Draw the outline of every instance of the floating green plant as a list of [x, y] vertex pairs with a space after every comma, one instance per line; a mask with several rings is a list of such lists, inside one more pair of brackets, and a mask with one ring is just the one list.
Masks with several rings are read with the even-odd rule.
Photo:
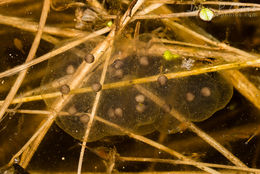
[[165, 52], [164, 50], [163, 57], [166, 61], [171, 61], [180, 57], [178, 54], [173, 54], [171, 51], [167, 50]]

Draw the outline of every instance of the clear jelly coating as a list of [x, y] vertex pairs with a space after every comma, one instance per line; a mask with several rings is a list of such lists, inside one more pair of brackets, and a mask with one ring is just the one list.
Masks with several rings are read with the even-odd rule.
[[[168, 106], [173, 108], [190, 121], [202, 121], [208, 118], [227, 104], [232, 96], [233, 88], [219, 73], [209, 73], [180, 78], [169, 79], [162, 86], [158, 81], [142, 83], [140, 85], [159, 97], [166, 102]], [[133, 85], [128, 85], [109, 89], [102, 89], [102, 93], [96, 114], [103, 119], [107, 120], [135, 133], [143, 135], [157, 130], [161, 132], [172, 133], [178, 131], [179, 122], [172, 116], [143, 94]], [[106, 75], [105, 84], [113, 83], [141, 78], [174, 72], [185, 71], [181, 64], [182, 60], [168, 61], [162, 58], [163, 52], [156, 55], [149, 54], [149, 49], [159, 47], [157, 51], [161, 50], [162, 44], [154, 43], [153, 36], [145, 34], [134, 40], [124, 39], [119, 39], [115, 41], [113, 54], [110, 59], [110, 64]], [[66, 80], [69, 80], [71, 75], [84, 60], [84, 54], [89, 54], [94, 47], [93, 43], [88, 42], [72, 50], [68, 51], [51, 59], [49, 63], [46, 75], [42, 81], [43, 93], [49, 92], [60, 91], [60, 85], [53, 85], [54, 82], [61, 85], [66, 84]], [[82, 140], [87, 127], [89, 119], [86, 113], [91, 113], [92, 107], [96, 93], [95, 91], [83, 93], [74, 95], [68, 104], [62, 109], [70, 114], [67, 116], [60, 116], [56, 119], [56, 123], [66, 132], [77, 139]], [[95, 121], [90, 132], [89, 141], [95, 141], [107, 136], [124, 135], [120, 131], [99, 121]], [[101, 64], [92, 71], [90, 78], [86, 78], [82, 83], [80, 88], [91, 87], [94, 83], [98, 83], [102, 72], [103, 64]], [[47, 99], [46, 103], [51, 108], [54, 99]], [[192, 68], [197, 68], [196, 61]]]

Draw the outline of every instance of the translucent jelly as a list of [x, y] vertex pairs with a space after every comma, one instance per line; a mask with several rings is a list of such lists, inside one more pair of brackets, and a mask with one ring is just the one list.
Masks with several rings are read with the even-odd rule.
[[[173, 79], [169, 79], [161, 84], [157, 81], [151, 82], [144, 82], [141, 86], [152, 92], [163, 100], [171, 107], [175, 109], [187, 119], [191, 121], [202, 121], [208, 118], [227, 104], [232, 96], [233, 88], [219, 73], [208, 73], [199, 75]], [[137, 134], [147, 134], [157, 130], [163, 132], [172, 133], [178, 131], [177, 127], [180, 123], [178, 121], [141, 93], [132, 84], [119, 87], [115, 87], [111, 89], [102, 89], [102, 93], [96, 115], [104, 119], [116, 124]], [[181, 65], [182, 59], [170, 61], [163, 59], [163, 52], [159, 54], [162, 44], [158, 44], [158, 55], [153, 55], [149, 54], [149, 49], [156, 48], [156, 43], [153, 46], [152, 37], [146, 37], [141, 37], [137, 40], [126, 40], [122, 39], [115, 41], [115, 47], [106, 76], [105, 84], [137, 79], [155, 75], [188, 70]], [[77, 139], [82, 140], [86, 129], [89, 117], [83, 113], [90, 113], [96, 93], [95, 91], [83, 93], [74, 95], [68, 104], [62, 109], [70, 114], [67, 116], [58, 116], [56, 122], [63, 130]], [[49, 63], [47, 73], [42, 83], [44, 93], [48, 92], [59, 91], [60, 87], [50, 84], [54, 81], [60, 85], [64, 85], [71, 75], [65, 70], [72, 66], [76, 69], [84, 60], [84, 56], [90, 52], [93, 47], [93, 43], [88, 43], [75, 49], [64, 53], [50, 60]], [[96, 120], [90, 132], [89, 141], [95, 141], [107, 136], [120, 135], [124, 134], [118, 130]], [[103, 64], [101, 64], [92, 71], [90, 78], [84, 80], [79, 88], [91, 87], [93, 84], [98, 83], [101, 75]], [[52, 100], [46, 100], [47, 105], [51, 107]], [[197, 68], [196, 61], [191, 68]], [[61, 78], [66, 80], [61, 82]], [[81, 51], [80, 54], [75, 51]], [[49, 87], [45, 86], [50, 83]], [[91, 49], [89, 45], [92, 45]]]

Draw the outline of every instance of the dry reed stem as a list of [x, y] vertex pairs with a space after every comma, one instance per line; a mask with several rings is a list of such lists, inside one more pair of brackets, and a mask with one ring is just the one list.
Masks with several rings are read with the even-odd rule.
[[[26, 144], [17, 154], [19, 157], [19, 153], [22, 153], [22, 149], [23, 151], [35, 138], [39, 133], [43, 134], [47, 133], [43, 129], [47, 130], [54, 120], [57, 115], [57, 111], [58, 113], [63, 107], [71, 98], [72, 97], [66, 96], [65, 97], [58, 99], [54, 102], [53, 107], [54, 105], [54, 111], [56, 111], [52, 114], [50, 116], [47, 121], [43, 124], [33, 136]], [[78, 69], [76, 73], [74, 75], [75, 77], [71, 79], [75, 80], [70, 84], [69, 84], [72, 89], [74, 89], [80, 82], [79, 80], [83, 78], [82, 76], [85, 75], [88, 68], [83, 68], [85, 63], [83, 63]], [[124, 24], [120, 26], [125, 27], [123, 26], [127, 24], [127, 19], [129, 22], [130, 18], [131, 17], [125, 16], [125, 18], [122, 18], [123, 20], [122, 24]], [[104, 45], [105, 49], [110, 44], [108, 44], [105, 42], [103, 42], [100, 47], [97, 48], [98, 51], [100, 48], [102, 49]], [[113, 30], [107, 38], [107, 40], [110, 40], [111, 36], [115, 35], [114, 34]], [[136, 6], [141, 4], [141, 1], [137, 1], [137, 2], [132, 10], [134, 9], [137, 10], [137, 8], [135, 9]], [[200, 167], [206, 170], [210, 171], [214, 173], [218, 173], [211, 169]], [[95, 53], [97, 54], [98, 53], [94, 51], [94, 53]], [[94, 57], [98, 57], [97, 55]], [[85, 70], [85, 74], [84, 72]], [[76, 81], [75, 79], [76, 77]]]
[[64, 45], [37, 58], [27, 63], [20, 65], [8, 70], [1, 73], [0, 74], [0, 78], [1, 78], [13, 75], [25, 69], [42, 62], [51, 58], [72, 48], [79, 45], [84, 42], [90, 39], [104, 34], [110, 31], [110, 28], [108, 27], [104, 27], [106, 28], [103, 28], [85, 36], [81, 37], [76, 40], [69, 42]]
[[[226, 143], [233, 142], [239, 140], [248, 138], [253, 134], [254, 134], [257, 128], [257, 124], [250, 124], [243, 126], [239, 126], [226, 130], [222, 130], [212, 133], [211, 132], [211, 136], [218, 140], [219, 142]], [[175, 142], [169, 143], [166, 145], [169, 147], [176, 147], [173, 149], [185, 149], [189, 147], [195, 148], [199, 148], [201, 151], [201, 148], [205, 148], [205, 144], [201, 138], [201, 141], [196, 138], [198, 137], [190, 137], [192, 138], [187, 137], [189, 138], [173, 141]], [[52, 113], [51, 111], [43, 110], [27, 110], [23, 109], [19, 110], [13, 109], [8, 109], [7, 112], [14, 113], [34, 114], [43, 115], [48, 115]], [[68, 116], [71, 115], [67, 112], [61, 112], [60, 111], [59, 116]], [[88, 113], [78, 113], [74, 115], [76, 116], [80, 116]], [[225, 134], [224, 138], [223, 134]], [[142, 151], [143, 153], [142, 149], [140, 152]]]
[[[189, 17], [194, 17], [198, 16], [199, 10], [194, 11], [190, 12], [174, 13], [168, 14], [152, 15], [136, 16], [135, 20], [136, 19], [161, 19], [172, 18]], [[242, 13], [255, 12], [259, 12], [260, 10], [260, 8], [240, 8], [242, 9], [238, 9], [220, 10], [212, 9], [214, 12], [215, 17], [222, 16], [220, 15], [237, 14]]]
[[[243, 125], [225, 129], [214, 132], [210, 132], [210, 136], [214, 137], [217, 141], [224, 145], [235, 142], [243, 140], [247, 140], [250, 136], [252, 136], [259, 126], [260, 125], [256, 123], [252, 123], [252, 124]], [[185, 151], [191, 148], [192, 150], [190, 151], [196, 151], [196, 150], [200, 151], [203, 149], [208, 149], [208, 144], [204, 141], [201, 139], [197, 139], [200, 137], [187, 137], [187, 138], [179, 140], [174, 141], [167, 144], [167, 146], [171, 148]]]
[[[120, 131], [125, 134], [132, 138], [136, 139], [137, 140], [145, 143], [158, 149], [163, 151], [180, 159], [181, 160], [185, 161], [189, 161], [189, 162], [193, 163], [194, 161], [172, 149], [169, 148], [161, 144], [147, 138], [143, 136], [139, 135], [136, 134], [118, 125], [104, 119], [100, 117], [96, 116], [95, 117], [96, 120], [101, 122], [109, 126], [119, 130]], [[194, 166], [199, 168], [210, 173], [220, 173], [216, 171], [203, 165], [199, 164], [198, 165], [194, 163]]]
[[260, 110], [260, 90], [247, 79], [241, 72], [233, 70], [229, 70], [222, 73], [223, 74], [224, 74], [226, 78], [231, 81], [232, 84], [237, 84], [233, 86], [246, 98], [258, 109]]
[[[37, 32], [38, 28], [38, 23], [31, 21], [27, 19], [16, 17], [5, 16], [0, 14], [0, 24], [6, 25], [23, 30], [31, 32]], [[74, 29], [66, 28], [61, 28], [49, 26], [45, 26], [43, 29], [43, 32], [49, 34], [57, 36], [66, 37], [76, 37], [88, 34], [88, 32], [86, 32]]]
[[5, 4], [18, 3], [23, 3], [27, 0], [1, 0], [0, 2], [0, 6], [7, 5]]
[[147, 14], [160, 7], [165, 4], [161, 3], [155, 3], [157, 4], [152, 4], [137, 12], [137, 15], [143, 15]]
[[[50, 0], [45, 0], [43, 6], [39, 24], [39, 27], [34, 40], [32, 44], [31, 48], [28, 55], [26, 59], [26, 63], [27, 62], [31, 61], [34, 57], [40, 43], [42, 32], [43, 34], [43, 29], [46, 22], [50, 6]], [[15, 82], [9, 92], [4, 102], [1, 106], [0, 111], [0, 120], [2, 120], [2, 118], [10, 104], [17, 92], [23, 81], [28, 70], [29, 69], [24, 69], [26, 70], [21, 71], [18, 76]]]
[[173, 40], [161, 39], [153, 39], [154, 42], [160, 42], [170, 44], [178, 45], [187, 46], [191, 47], [204, 49], [209, 50], [219, 50], [221, 49], [217, 47], [213, 47], [199, 44], [190, 43], [178, 41]]
[[[67, 96], [60, 97], [56, 99], [52, 105], [53, 112], [49, 116], [46, 120], [42, 122], [41, 126], [39, 128], [26, 143], [13, 157], [9, 163], [10, 164], [12, 164], [14, 159], [20, 156], [26, 149], [30, 147], [31, 143], [35, 142], [34, 143], [33, 149], [35, 149], [36, 150], [42, 139], [38, 138], [39, 136], [43, 138], [52, 124], [56, 117], [58, 113], [67, 103], [72, 97], [71, 95], [65, 95]], [[71, 78], [72, 80], [68, 84], [72, 90], [73, 89], [76, 88], [81, 83], [85, 76], [90, 71], [92, 66], [96, 63], [103, 53], [106, 48], [111, 44], [109, 44], [110, 40], [110, 37], [106, 37], [108, 38], [105, 40], [100, 44], [93, 50], [93, 53], [95, 57], [96, 58], [94, 63], [90, 64], [83, 62], [76, 71]], [[97, 34], [98, 33], [111, 30], [109, 28], [100, 29], [97, 33], [95, 32], [83, 38], [79, 38], [79, 39], [73, 42], [75, 46], [89, 39], [89, 36], [96, 36]], [[23, 160], [30, 161], [31, 156], [28, 156], [28, 158]], [[36, 152], [31, 150], [30, 153], [32, 154]], [[64, 46], [68, 49], [66, 45]], [[69, 47], [71, 47], [72, 48], [70, 44]], [[37, 141], [35, 140], [37, 137]], [[23, 163], [23, 161], [20, 162]], [[27, 166], [22, 166], [25, 167]]]
[[63, 11], [69, 8], [76, 7], [86, 7], [86, 4], [81, 2], [73, 2], [66, 4], [63, 6], [55, 7], [55, 5], [54, 5], [52, 0], [51, 1], [51, 9], [55, 10], [56, 11]]
[[[122, 161], [142, 162], [148, 162], [163, 163], [167, 163], [175, 165], [178, 164], [191, 165], [193, 165], [193, 163], [189, 164], [191, 163], [188, 161], [177, 160], [167, 159], [151, 158], [133, 157], [123, 157], [119, 156], [117, 159]], [[234, 166], [218, 164], [208, 163], [199, 162], [195, 162], [195, 163], [202, 164], [209, 167], [218, 168], [233, 170], [243, 171], [248, 172], [253, 172], [260, 173], [260, 169], [251, 168], [247, 168]]]
[[96, 0], [86, 0], [86, 2], [100, 14], [107, 15], [108, 14], [105, 8]]
[[[220, 5], [233, 6], [241, 6], [256, 7], [260, 7], [260, 5], [255, 3], [234, 2], [224, 1], [200, 1], [199, 3], [202, 5], [215, 5], [222, 6]], [[180, 1], [164, 0], [148, 0], [147, 3], [155, 3], [172, 4], [189, 5], [194, 5], [194, 1]]]
[[[240, 61], [247, 60], [257, 59], [260, 57], [251, 54], [239, 49], [235, 48], [224, 43], [222, 43], [218, 41], [214, 38], [213, 37], [210, 39], [182, 25], [167, 19], [162, 19], [162, 21], [169, 27], [173, 29], [171, 30], [177, 31], [181, 31], [182, 33], [186, 33], [192, 37], [194, 37], [209, 44], [220, 48], [221, 49], [238, 54], [239, 55], [244, 56], [244, 58], [240, 58]], [[234, 80], [231, 82], [234, 82], [233, 85], [235, 88], [239, 89], [242, 94], [246, 97], [251, 97], [247, 99], [251, 102], [258, 108], [260, 107], [260, 103], [259, 96], [255, 95], [260, 92], [243, 74], [239, 73], [234, 73], [235, 74], [230, 73], [230, 74], [226, 75], [230, 77], [234, 75], [234, 78], [240, 78], [244, 80], [239, 83], [235, 83], [238, 82]], [[170, 10], [164, 7], [164, 9], [162, 6], [161, 11], [165, 12], [171, 12]], [[254, 88], [241, 88], [241, 83], [242, 83], [246, 83], [242, 86], [251, 86]], [[254, 94], [255, 91], [259, 91], [258, 92], [253, 95], [250, 94]], [[241, 76], [239, 77], [235, 76], [235, 75], [239, 75], [238, 74]], [[226, 61], [230, 61], [227, 58]], [[228, 73], [230, 72], [225, 72]]]
[[[41, 132], [36, 138], [30, 145], [31, 146], [28, 146], [22, 154], [21, 157], [20, 162], [21, 160], [20, 165], [23, 166], [25, 169], [26, 167], [26, 165], [27, 167], [29, 163], [31, 158], [33, 157], [34, 153], [37, 149], [39, 145], [40, 144], [42, 139], [44, 138], [45, 134], [41, 134]], [[47, 127], [46, 126], [44, 131], [43, 129], [43, 132], [47, 132], [49, 128]], [[44, 121], [41, 122], [44, 123]]]
[[[257, 57], [250, 54], [235, 48], [233, 48], [227, 45], [222, 43], [218, 43], [207, 38], [177, 23], [171, 22], [168, 20], [165, 19], [163, 20], [170, 28], [171, 26], [176, 27], [182, 31], [184, 31], [206, 42], [212, 45], [219, 47], [220, 49], [224, 49], [228, 51], [234, 52], [241, 55], [251, 58], [255, 58]], [[12, 75], [24, 69], [24, 68], [28, 68], [28, 67], [36, 64], [48, 59], [44, 58], [42, 58], [44, 56], [38, 57], [43, 59], [43, 60], [37, 58], [36, 60], [35, 58], [35, 62], [28, 62], [31, 64], [24, 64], [11, 69], [4, 72], [0, 73], [0, 78]], [[0, 18], [1, 20], [1, 15]], [[52, 53], [51, 51], [50, 53]]]
[[[151, 172], [153, 171], [149, 171], [147, 172], [115, 172], [118, 174], [208, 174], [208, 172], [198, 171], [157, 171]], [[41, 173], [48, 174], [75, 174], [75, 172], [54, 172], [38, 171], [30, 171], [29, 170], [30, 174], [43, 174]], [[226, 174], [238, 174], [238, 172], [236, 171], [225, 170], [221, 170], [220, 172]], [[107, 172], [82, 172], [82, 174], [107, 174]]]
[[[257, 60], [253, 60], [241, 62], [229, 63], [225, 64], [217, 65], [210, 67], [204, 67], [188, 71], [184, 71], [169, 73], [163, 74], [169, 79], [174, 79], [184, 77], [206, 73], [219, 71], [249, 67], [260, 63], [260, 59], [255, 59]], [[157, 81], [157, 80], [160, 75], [153, 75], [155, 76], [150, 76], [141, 78], [137, 78], [132, 80], [127, 80], [111, 83], [104, 84], [102, 88], [104, 90], [117, 88], [124, 87], [132, 85], [140, 84], [149, 83]], [[32, 96], [27, 97], [17, 98], [12, 101], [12, 105], [13, 104], [24, 102], [27, 102], [46, 99], [51, 98], [62, 96], [62, 92], [52, 92], [54, 93], [50, 93]], [[78, 88], [70, 91], [70, 94], [78, 94], [90, 92], [92, 91], [91, 87], [87, 87], [83, 88]], [[254, 94], [258, 94], [253, 92], [249, 95], [254, 98]], [[253, 84], [245, 82], [247, 87]], [[256, 100], [254, 103], [258, 105], [259, 101]], [[0, 106], [3, 102], [4, 101], [0, 101]], [[241, 88], [239, 89], [245, 89], [243, 88], [239, 87]], [[242, 83], [244, 80], [240, 82]]]
[[[79, 174], [81, 173], [83, 160], [85, 149], [89, 134], [92, 127], [92, 126], [96, 112], [102, 92], [102, 91], [103, 90], [99, 91], [95, 97], [89, 121], [87, 125], [87, 128], [84, 135], [79, 158], [78, 167], [77, 173]], [[129, 18], [129, 12], [130, 10], [132, 14], [136, 14], [135, 13], [139, 7], [143, 4], [144, 0], [137, 0], [133, 5], [135, 6], [131, 7], [131, 4], [130, 4], [128, 9], [123, 16], [121, 20], [119, 25], [120, 27], [117, 34], [121, 34], [120, 33], [130, 20], [131, 19], [131, 15]], [[111, 56], [113, 41], [114, 43], [115, 32], [113, 32], [111, 36], [112, 40], [111, 38], [110, 46], [107, 52], [108, 52], [103, 68], [100, 80], [100, 84], [103, 85], [105, 80], [106, 75], [109, 64], [109, 61]]]
[[[241, 161], [225, 148], [220, 144], [216, 141], [210, 136], [197, 127], [191, 122], [185, 119], [185, 117], [175, 110], [173, 105], [173, 107], [169, 113], [175, 118], [179, 121], [184, 123], [188, 125], [188, 128], [198, 135], [200, 137], [209, 144], [213, 147], [228, 159], [234, 164], [241, 167], [247, 167], [246, 165], [241, 162]], [[147, 90], [139, 85], [136, 85], [135, 88], [140, 92], [167, 112], [168, 110], [167, 103], [155, 95], [151, 92]]]
[[[87, 125], [87, 128], [84, 135], [82, 144], [80, 154], [78, 165], [78, 168], [77, 173], [79, 174], [81, 173], [83, 160], [85, 149], [89, 134], [92, 127], [93, 122], [95, 117], [99, 102], [102, 92], [102, 90], [98, 92], [97, 93], [94, 100], [91, 113], [90, 118]], [[105, 61], [102, 72], [100, 80], [100, 84], [103, 86], [105, 80], [106, 74], [108, 68], [109, 62], [111, 55], [112, 50], [112, 46], [107, 50], [107, 53]], [[111, 46], [113, 42], [112, 40]]]
[[[212, 40], [200, 34], [195, 31], [188, 28], [180, 24], [167, 19], [162, 19], [163, 22], [165, 22], [165, 25], [173, 29], [177, 29], [179, 31], [184, 32], [193, 37], [197, 38], [197, 39], [219, 48], [222, 50], [223, 50], [235, 53], [239, 55], [245, 56], [243, 60], [256, 59], [259, 57], [254, 55], [253, 55], [244, 51], [233, 47], [228, 45], [227, 44]], [[175, 31], [176, 33], [176, 30]]]
[[[193, 17], [197, 17], [200, 10], [194, 10], [196, 11], [184, 12], [172, 13], [168, 14], [164, 14], [152, 15], [154, 14], [148, 15], [138, 15], [134, 16], [132, 20], [140, 20], [155, 19], [159, 19], [176, 18]], [[259, 12], [260, 10], [260, 8], [243, 8], [239, 9], [234, 9], [222, 10], [212, 9], [212, 12], [213, 10], [215, 16], [213, 17], [217, 17], [222, 15], [235, 14], [244, 13], [255, 12]], [[104, 16], [101, 16], [105, 19], [116, 19], [117, 16], [115, 15], [108, 15]], [[158, 8], [161, 4], [156, 5], [158, 6], [154, 6], [154, 8]]]
[[[79, 66], [77, 70], [73, 75], [71, 79], [71, 82], [69, 83], [68, 84], [72, 90], [74, 89], [81, 84], [86, 74], [90, 72], [91, 68], [99, 59], [103, 53], [111, 44], [111, 40], [114, 36], [115, 32], [115, 28], [114, 28], [103, 42], [96, 47], [92, 52], [95, 58], [95, 62], [91, 64], [86, 64], [88, 63], [84, 62]], [[39, 134], [43, 134], [39, 136], [45, 135], [50, 126], [51, 126], [57, 115], [61, 110], [69, 101], [72, 97], [73, 96], [67, 95], [57, 99], [52, 105], [53, 112], [49, 117], [28, 141], [11, 160], [10, 163], [12, 163], [12, 160], [21, 154], [35, 139]], [[121, 27], [120, 29], [122, 30], [132, 17], [128, 16], [129, 13], [125, 13], [121, 21]], [[138, 1], [135, 5], [132, 10], [134, 12], [138, 9], [138, 5], [142, 4], [142, 1]], [[74, 41], [74, 45], [69, 45], [71, 48], [81, 42], [83, 40], [81, 39]], [[82, 39], [87, 41], [86, 37]], [[36, 140], [41, 141], [41, 138]], [[40, 143], [35, 143], [36, 145]], [[61, 47], [62, 48], [65, 46]], [[36, 149], [38, 148], [33, 148]]]

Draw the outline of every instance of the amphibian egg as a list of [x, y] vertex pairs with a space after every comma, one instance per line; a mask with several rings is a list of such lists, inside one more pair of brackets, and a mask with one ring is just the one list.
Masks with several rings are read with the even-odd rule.
[[[174, 108], [188, 120], [193, 121], [202, 121], [208, 118], [227, 104], [232, 96], [232, 87], [219, 73], [204, 74], [175, 79], [168, 79], [165, 75], [161, 75], [159, 79], [152, 82], [140, 84], [145, 88], [165, 101], [169, 109]], [[134, 85], [117, 87], [110, 89], [102, 89], [102, 93], [97, 110], [96, 115], [104, 119], [116, 124], [137, 134], [146, 134], [157, 130], [168, 133], [172, 133], [178, 130], [179, 122], [146, 96], [136, 89]], [[168, 61], [163, 58], [161, 53], [157, 55], [143, 55], [142, 51], [146, 53], [145, 43], [138, 44], [142, 41], [134, 41], [132, 42], [128, 40], [128, 44], [122, 44], [117, 40], [115, 51], [112, 55], [105, 81], [105, 84], [136, 79], [183, 70], [180, 64], [174, 64], [174, 61]], [[88, 119], [86, 113], [91, 113], [96, 92], [89, 92], [74, 95], [70, 101], [63, 109], [71, 115], [69, 116], [58, 116], [56, 122], [62, 129], [77, 139], [82, 140], [88, 123]], [[47, 84], [53, 81], [61, 78], [67, 75], [65, 68], [72, 64], [75, 69], [84, 61], [84, 54], [81, 58], [74, 51], [69, 51], [49, 61], [48, 72], [42, 83]], [[90, 132], [89, 141], [95, 141], [107, 136], [120, 135], [124, 135], [120, 131], [107, 125], [95, 120]], [[103, 64], [94, 70], [90, 78], [83, 80], [81, 87], [92, 87], [100, 78]], [[119, 78], [114, 75], [117, 70], [121, 71], [123, 75]], [[71, 106], [75, 107], [76, 113], [69, 112]], [[46, 99], [46, 103], [51, 107], [51, 102]], [[163, 72], [165, 64], [167, 67], [167, 72]], [[84, 49], [80, 46], [77, 50]], [[194, 63], [195, 68], [197, 63]]]

